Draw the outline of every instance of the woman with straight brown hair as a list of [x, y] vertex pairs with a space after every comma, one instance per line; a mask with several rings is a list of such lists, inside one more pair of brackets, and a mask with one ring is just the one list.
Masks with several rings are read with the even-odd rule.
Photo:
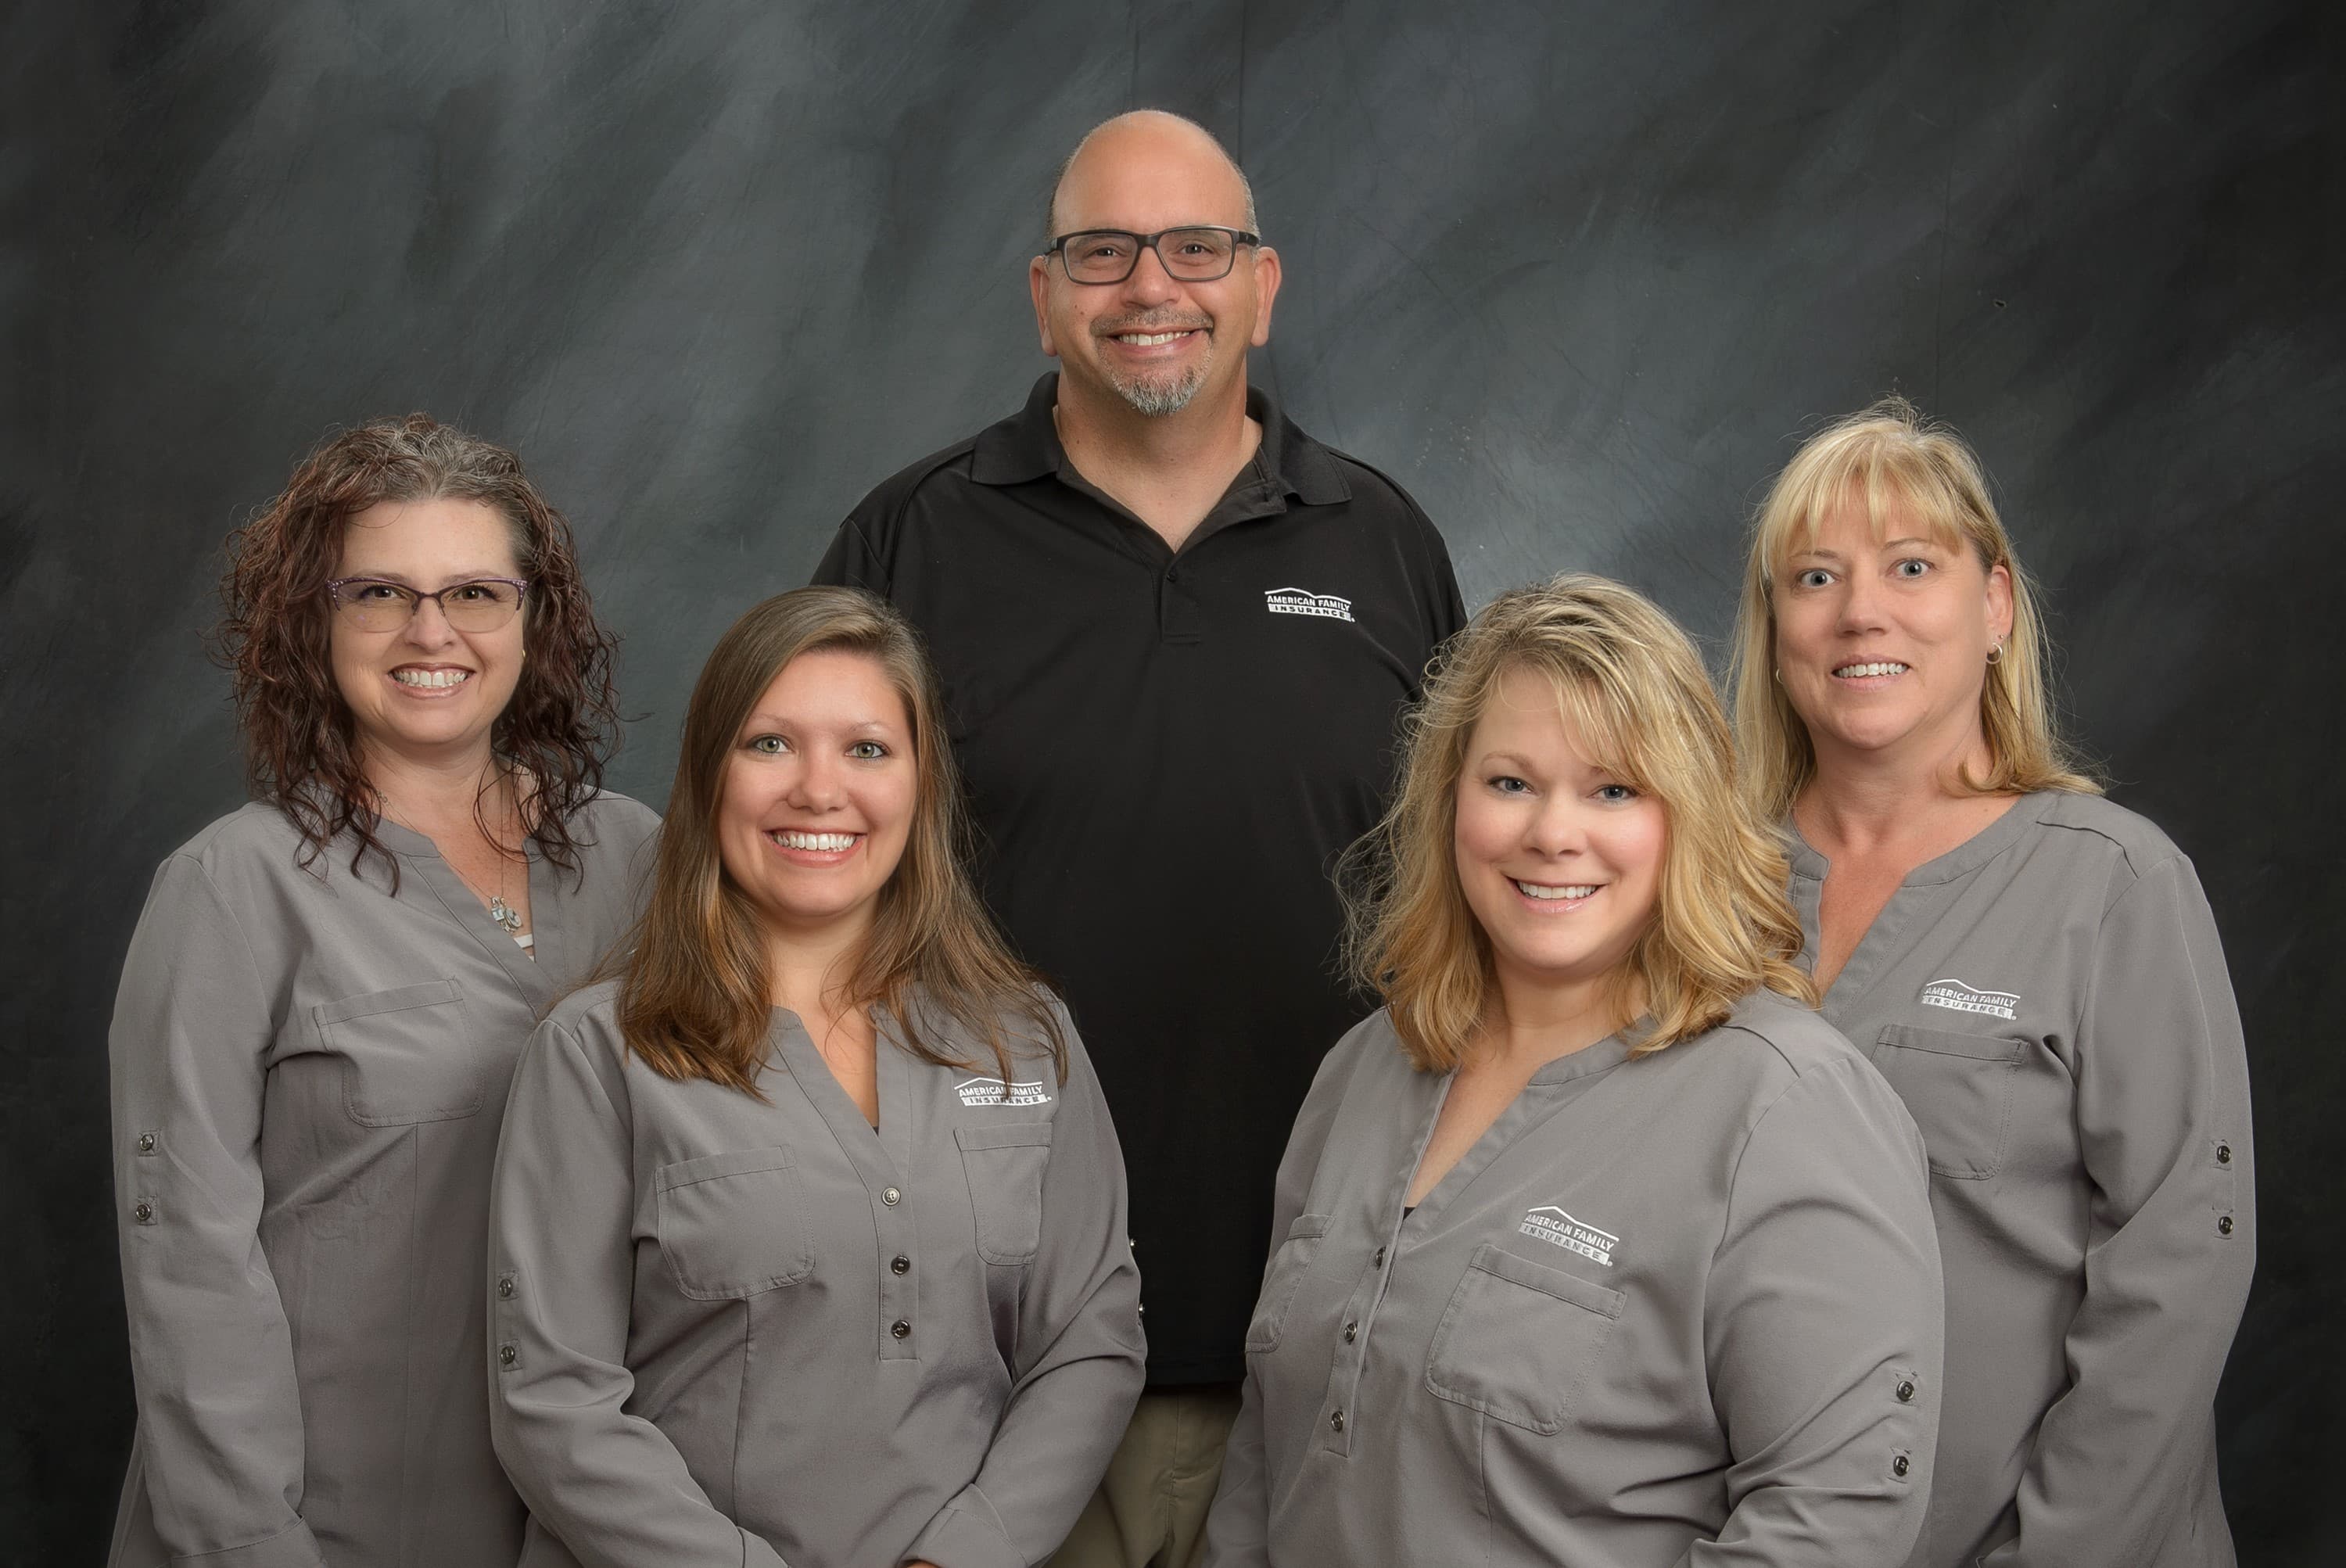
[[811, 586], [759, 605], [720, 638], [691, 697], [648, 910], [614, 977], [565, 1000], [530, 1041], [506, 1120], [494, 1187], [491, 1379], [496, 1449], [534, 1514], [523, 1563], [716, 1567], [1033, 1563], [1056, 1548], [1097, 1481], [1140, 1390], [1144, 1353], [1119, 1150], [1096, 1078], [1062, 1007], [1006, 951], [964, 874], [959, 798], [933, 677], [911, 627], [883, 602], [853, 589]]
[[1914, 1126], [1878, 1074], [1810, 1009], [1779, 849], [1736, 799], [1728, 726], [1692, 645], [1648, 600], [1603, 578], [1571, 576], [1500, 596], [1444, 651], [1411, 719], [1399, 799], [1353, 864], [1354, 971], [1386, 1003], [1329, 1053], [1295, 1125], [1277, 1181], [1275, 1246], [1246, 1344], [1250, 1377], [1208, 1527], [1207, 1568], [1341, 1563], [1352, 1568], [1443, 1564], [1896, 1568], [1920, 1528], [1938, 1400], [1940, 1280]]
[[116, 1180], [138, 1428], [109, 1560], [117, 1568], [193, 1563], [243, 1568], [509, 1568], [523, 1539], [524, 1509], [495, 1461], [481, 1392], [488, 1178], [512, 1066], [543, 1009], [586, 976], [635, 917], [652, 812], [597, 787], [615, 736], [606, 633], [590, 608], [567, 528], [506, 451], [419, 415], [341, 432], [309, 456], [274, 503], [232, 539], [224, 633], [254, 800], [200, 832], [159, 868], [126, 962], [110, 1034]]
[[1915, 1568], [2229, 1568], [2234, 1558], [2218, 1489], [2211, 1405], [2253, 1270], [2253, 1185], [2246, 1050], [2217, 930], [2190, 862], [2154, 824], [2109, 800], [2070, 756], [2052, 723], [2043, 625], [1976, 457], [1959, 437], [1896, 399], [1835, 423], [1805, 443], [1774, 484], [1753, 532], [1737, 637], [1737, 719], [1750, 807], [1792, 837], [1790, 886], [1825, 1017], [1866, 1049], [1922, 1126], [1947, 1280], [1947, 1386], [1937, 1481]]

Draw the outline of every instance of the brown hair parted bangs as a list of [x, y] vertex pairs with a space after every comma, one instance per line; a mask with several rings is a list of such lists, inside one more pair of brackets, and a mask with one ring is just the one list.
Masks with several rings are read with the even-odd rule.
[[1879, 538], [1899, 507], [1950, 550], [1968, 547], [1985, 568], [2005, 567], [2011, 585], [2013, 620], [2008, 645], [1985, 671], [1980, 715], [1990, 762], [1984, 778], [1962, 777], [1962, 787], [1978, 794], [2056, 790], [2099, 794], [2101, 789], [2057, 731], [2049, 695], [2051, 650], [2032, 581], [2017, 561], [1975, 453], [1953, 430], [1929, 421], [1903, 398], [1892, 397], [1831, 423], [1803, 444], [1773, 484], [1752, 528], [1729, 673], [1745, 794], [1763, 820], [1779, 821], [1815, 771], [1815, 755], [1805, 726], [1775, 677], [1773, 588], [1785, 560], [1813, 539], [1827, 514], [1848, 499], [1864, 504]]
[[1653, 1020], [1633, 1048], [1648, 1054], [1719, 1026], [1744, 996], [1761, 986], [1813, 1006], [1814, 985], [1794, 964], [1803, 936], [1786, 891], [1788, 868], [1781, 846], [1739, 799], [1729, 727], [1701, 661], [1685, 634], [1645, 596], [1600, 576], [1570, 574], [1499, 596], [1445, 647], [1404, 727], [1404, 757], [1398, 797], [1379, 827], [1347, 852], [1343, 875], [1349, 918], [1347, 952], [1357, 978], [1381, 993], [1397, 1033], [1420, 1070], [1448, 1071], [1461, 1062], [1487, 1020], [1495, 985], [1490, 944], [1460, 885], [1454, 850], [1457, 792], [1473, 731], [1509, 671], [1534, 670], [1553, 683], [1561, 718], [1596, 763], [1664, 807], [1667, 827], [1658, 910], [1621, 973], [1623, 1022], [1638, 1007]]
[[749, 611], [719, 639], [696, 683], [685, 718], [675, 779], [659, 838], [653, 888], [631, 946], [611, 964], [621, 982], [618, 1015], [628, 1048], [664, 1077], [715, 1081], [756, 1096], [772, 1007], [766, 935], [759, 911], [724, 871], [716, 826], [727, 772], [756, 702], [791, 660], [813, 650], [842, 650], [870, 657], [886, 674], [911, 718], [916, 775], [913, 818], [902, 860], [881, 892], [874, 923], [844, 988], [849, 1006], [885, 1005], [913, 1055], [951, 1067], [976, 1066], [934, 1039], [935, 1025], [949, 1021], [987, 1044], [1003, 1081], [1010, 1082], [1013, 1044], [1005, 1021], [1019, 1023], [1020, 1043], [1047, 1053], [1062, 1083], [1067, 1072], [1066, 1046], [1048, 993], [997, 934], [964, 870], [970, 838], [935, 679], [916, 632], [892, 606], [859, 589], [815, 585], [776, 596]]
[[378, 817], [359, 755], [354, 723], [332, 671], [329, 591], [350, 520], [379, 503], [449, 499], [479, 502], [506, 523], [521, 575], [530, 583], [524, 603], [525, 657], [514, 694], [491, 731], [493, 754], [526, 781], [530, 830], [550, 861], [576, 870], [569, 820], [597, 790], [618, 731], [610, 669], [615, 640], [595, 617], [566, 520], [536, 491], [514, 453], [416, 413], [401, 420], [373, 422], [328, 437], [296, 470], [282, 494], [229, 540], [230, 565], [221, 585], [227, 616], [215, 635], [219, 660], [231, 672], [250, 784], [256, 797], [280, 809], [302, 834], [306, 866], [345, 830], [357, 839], [352, 869], [371, 849], [397, 864], [375, 836]]

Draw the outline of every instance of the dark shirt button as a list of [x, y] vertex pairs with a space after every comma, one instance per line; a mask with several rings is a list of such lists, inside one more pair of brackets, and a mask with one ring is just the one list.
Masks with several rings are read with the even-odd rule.
[[891, 1325], [890, 1332], [896, 1339], [901, 1340], [908, 1338], [913, 1329], [908, 1320], [899, 1319]]
[[1912, 1400], [1915, 1393], [1915, 1385], [1910, 1380], [1902, 1380], [1896, 1387], [1896, 1398], [1902, 1402]]
[[1909, 1474], [1910, 1465], [1909, 1459], [1904, 1455], [1898, 1455], [1893, 1460], [1892, 1468], [1895, 1476], [1902, 1478]]
[[2233, 1217], [2226, 1216], [2219, 1218], [2218, 1222], [2218, 1227], [2219, 1234], [2226, 1236], [2232, 1234], [2234, 1227]]
[[515, 1283], [514, 1276], [508, 1274], [500, 1276], [497, 1284], [497, 1293], [500, 1298], [510, 1298], [515, 1294]]
[[1342, 1338], [1347, 1344], [1354, 1342], [1357, 1339], [1358, 1328], [1357, 1321], [1346, 1323], [1342, 1331]]
[[132, 1211], [135, 1221], [139, 1224], [151, 1224], [155, 1217], [155, 1209], [149, 1202], [140, 1201], [135, 1205]]
[[900, 1255], [892, 1259], [890, 1266], [892, 1272], [900, 1276], [907, 1273], [911, 1267], [911, 1260], [907, 1257]]
[[889, 1186], [884, 1189], [881, 1195], [883, 1204], [890, 1207], [894, 1207], [901, 1201], [902, 1194], [898, 1187]]
[[1386, 1248], [1381, 1246], [1374, 1254], [1373, 1262], [1374, 1267], [1382, 1268], [1385, 1262], [1386, 1255]]
[[504, 1343], [499, 1346], [497, 1354], [500, 1365], [510, 1368], [517, 1363], [517, 1347], [512, 1343]]
[[1331, 1431], [1341, 1434], [1345, 1429], [1345, 1419], [1344, 1412], [1340, 1409], [1331, 1413]]
[[[2229, 1164], [2232, 1157], [2232, 1152], [2228, 1145], [2219, 1145], [2216, 1152], [2217, 1163], [2223, 1164]], [[142, 1141], [142, 1147], [147, 1146]]]
[[152, 1154], [157, 1146], [157, 1136], [152, 1131], [140, 1133], [137, 1139], [137, 1149], [141, 1154]]

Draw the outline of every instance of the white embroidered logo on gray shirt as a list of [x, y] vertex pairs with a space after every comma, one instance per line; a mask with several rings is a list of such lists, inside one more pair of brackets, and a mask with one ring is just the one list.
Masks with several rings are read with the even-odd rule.
[[1921, 991], [1921, 1003], [1964, 1013], [1991, 1015], [2007, 1020], [2015, 1019], [2014, 1010], [2021, 1000], [2018, 994], [1976, 989], [1957, 979], [1948, 978], [1931, 982]]
[[1519, 1227], [1520, 1233], [1551, 1242], [1609, 1268], [1613, 1266], [1612, 1251], [1618, 1245], [1619, 1237], [1577, 1220], [1567, 1212], [1552, 1205], [1531, 1208]]
[[1315, 594], [1295, 586], [1266, 591], [1267, 608], [1270, 613], [1316, 616], [1354, 622], [1349, 599], [1328, 595]]
[[966, 1080], [955, 1085], [955, 1091], [963, 1105], [968, 1107], [1029, 1106], [1050, 1103], [1051, 1099], [1041, 1082], [1014, 1082], [1006, 1084], [1000, 1079], [978, 1077]]

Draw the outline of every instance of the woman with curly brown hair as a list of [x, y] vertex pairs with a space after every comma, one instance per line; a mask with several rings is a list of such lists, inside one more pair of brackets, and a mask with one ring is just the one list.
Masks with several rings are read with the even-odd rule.
[[483, 1392], [488, 1179], [513, 1064], [539, 1015], [624, 932], [639, 902], [636, 857], [658, 824], [648, 809], [597, 788], [615, 735], [607, 634], [593, 616], [566, 525], [504, 450], [416, 415], [349, 430], [321, 445], [265, 513], [232, 538], [222, 652], [232, 673], [254, 801], [199, 834], [160, 867], [126, 962], [110, 1035], [116, 1185], [138, 1427], [110, 1556], [117, 1568], [198, 1560], [240, 1568], [514, 1563], [525, 1518], [493, 1453]]

